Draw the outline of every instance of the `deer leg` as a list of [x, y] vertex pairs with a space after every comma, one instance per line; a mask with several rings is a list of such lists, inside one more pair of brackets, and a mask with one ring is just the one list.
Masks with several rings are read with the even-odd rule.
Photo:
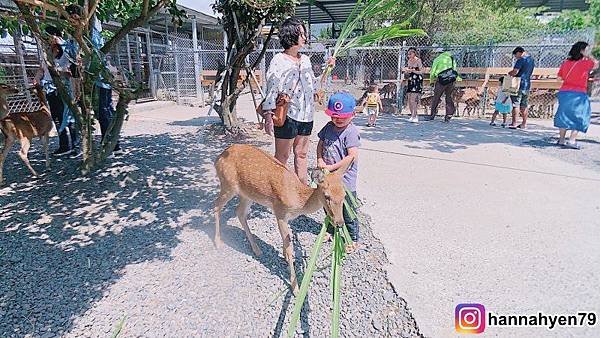
[[216, 247], [218, 248], [222, 247], [223, 242], [222, 242], [220, 234], [220, 215], [222, 209], [228, 201], [232, 199], [235, 194], [234, 192], [227, 188], [222, 185], [220, 193], [215, 203], [214, 211], [215, 219], [215, 231], [214, 242]]
[[43, 151], [45, 155], [45, 160], [46, 170], [49, 170], [50, 168], [49, 154], [48, 149], [49, 139], [49, 135], [47, 134], [41, 137], [42, 144], [43, 148]]
[[295, 272], [294, 263], [293, 245], [291, 239], [291, 231], [286, 221], [282, 217], [277, 219], [279, 229], [283, 242], [283, 250], [284, 256], [289, 265], [290, 273], [290, 282], [293, 294], [296, 295], [299, 289]]
[[31, 144], [29, 139], [25, 138], [24, 138], [20, 140], [21, 146], [20, 150], [18, 154], [21, 159], [34, 176], [38, 176], [37, 174], [30, 164], [29, 160], [28, 159], [28, 154], [30, 147]]
[[236, 213], [239, 220], [243, 227], [250, 244], [253, 251], [256, 256], [261, 256], [262, 252], [256, 243], [254, 237], [249, 228], [247, 222], [247, 216], [252, 202], [250, 200], [240, 196], [240, 203], [236, 209]]
[[15, 141], [15, 138], [8, 136], [6, 136], [4, 141], [4, 145], [2, 151], [0, 155], [0, 186], [3, 182], [3, 168], [6, 157]]

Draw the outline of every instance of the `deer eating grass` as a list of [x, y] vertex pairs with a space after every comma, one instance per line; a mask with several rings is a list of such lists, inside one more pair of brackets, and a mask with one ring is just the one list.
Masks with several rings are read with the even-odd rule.
[[215, 163], [216, 172], [220, 182], [220, 192], [214, 206], [215, 220], [215, 232], [214, 241], [217, 248], [223, 246], [220, 234], [220, 213], [225, 204], [235, 196], [239, 196], [239, 204], [236, 209], [236, 213], [249, 241], [255, 255], [260, 256], [262, 253], [255, 241], [247, 223], [247, 217], [251, 204], [255, 202], [272, 210], [276, 218], [279, 231], [283, 241], [283, 252], [290, 269], [290, 284], [295, 295], [299, 291], [294, 266], [294, 257], [291, 239], [291, 231], [288, 225], [288, 221], [300, 215], [310, 214], [323, 207], [336, 226], [344, 226], [343, 211], [343, 204], [346, 192], [341, 178], [351, 163], [337, 170], [333, 173], [325, 173], [319, 170], [313, 171], [311, 176], [317, 183], [317, 188], [312, 188], [302, 183], [296, 175], [274, 157], [266, 152], [250, 145], [235, 144], [229, 147], [218, 157]]
[[38, 137], [42, 140], [43, 148], [46, 160], [46, 170], [50, 167], [48, 149], [49, 134], [52, 128], [53, 122], [49, 110], [45, 104], [45, 98], [41, 88], [36, 87], [36, 91], [42, 108], [33, 112], [25, 112], [9, 113], [7, 99], [7, 95], [11, 94], [15, 94], [19, 92], [16, 88], [4, 84], [0, 84], [0, 129], [4, 137], [4, 145], [0, 157], [0, 186], [3, 182], [3, 168], [5, 159], [13, 144], [18, 141], [21, 146], [18, 155], [33, 175], [37, 177], [37, 173], [32, 167], [28, 159], [28, 153], [31, 145], [31, 141], [34, 137]]

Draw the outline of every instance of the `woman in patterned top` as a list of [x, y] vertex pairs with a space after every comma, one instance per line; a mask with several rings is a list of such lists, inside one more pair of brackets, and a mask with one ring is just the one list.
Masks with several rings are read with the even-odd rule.
[[411, 115], [408, 122], [416, 123], [418, 122], [417, 109], [420, 97], [422, 93], [423, 75], [422, 77], [423, 69], [423, 65], [421, 59], [417, 57], [417, 52], [416, 48], [412, 47], [408, 49], [408, 58], [407, 67], [402, 68], [407, 82], [407, 92], [408, 104]]
[[[298, 52], [307, 42], [306, 29], [302, 21], [296, 18], [289, 18], [283, 22], [278, 34], [280, 43], [285, 50], [273, 57], [267, 72], [267, 90], [265, 100], [262, 107], [266, 118], [266, 124], [272, 124], [272, 114], [276, 107], [277, 96], [281, 93], [287, 94], [291, 98], [284, 125], [280, 127], [274, 127], [275, 143], [275, 156], [282, 164], [286, 164], [293, 148], [295, 172], [302, 182], [308, 183], [307, 166], [307, 155], [309, 140], [313, 127], [313, 118], [315, 110], [315, 99], [318, 94], [317, 89], [319, 82], [314, 74], [310, 58]], [[334, 66], [334, 59], [330, 58], [327, 63]]]

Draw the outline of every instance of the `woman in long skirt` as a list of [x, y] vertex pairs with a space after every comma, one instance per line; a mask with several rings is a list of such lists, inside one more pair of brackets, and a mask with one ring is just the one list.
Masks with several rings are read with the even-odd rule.
[[[585, 42], [580, 41], [574, 44], [569, 53], [569, 57], [564, 61], [559, 70], [558, 76], [564, 81], [559, 91], [558, 96], [559, 106], [554, 119], [554, 126], [559, 128], [559, 136], [558, 145], [568, 148], [575, 149], [581, 149], [576, 140], [578, 132], [586, 133], [590, 123], [591, 115], [591, 107], [587, 92], [588, 79], [590, 72], [598, 67], [599, 63], [591, 54], [592, 47]], [[570, 138], [566, 141], [566, 136], [567, 130], [571, 130]]]

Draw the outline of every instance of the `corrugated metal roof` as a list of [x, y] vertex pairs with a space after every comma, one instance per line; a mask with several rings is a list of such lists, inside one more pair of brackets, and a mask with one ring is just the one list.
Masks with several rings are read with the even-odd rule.
[[586, 0], [521, 0], [521, 6], [526, 7], [548, 7], [550, 12], [559, 12], [563, 10], [575, 9], [584, 10], [589, 9], [589, 4], [586, 3]]
[[296, 9], [296, 16], [308, 23], [310, 17], [310, 24], [332, 23], [334, 22], [341, 23], [345, 21], [352, 11], [358, 0], [303, 0]]

